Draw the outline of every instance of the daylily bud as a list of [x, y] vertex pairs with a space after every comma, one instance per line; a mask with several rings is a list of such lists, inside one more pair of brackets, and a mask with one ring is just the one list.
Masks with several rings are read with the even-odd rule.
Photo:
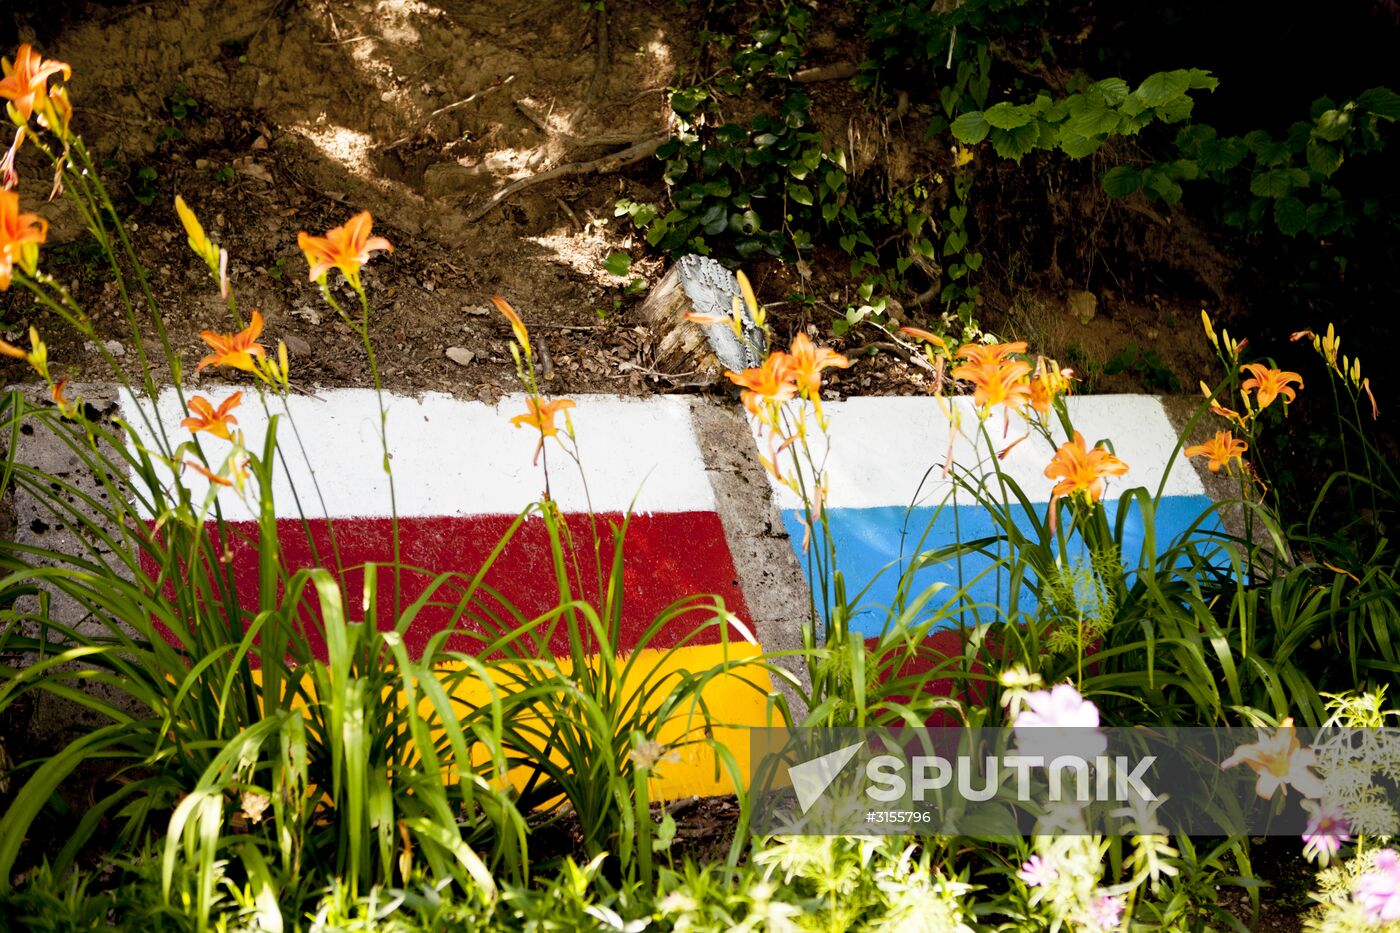
[[745, 304], [748, 308], [752, 316], [758, 314], [758, 306], [754, 292], [747, 278], [743, 272], [740, 270], [736, 272], [736, 276]]
[[1206, 334], [1212, 345], [1218, 348], [1219, 343], [1210, 318], [1206, 310], [1202, 309], [1201, 314], [1201, 318]]
[[187, 234], [189, 244], [193, 251], [203, 259], [210, 270], [218, 274], [220, 261], [218, 247], [209, 240], [195, 214], [186, 204], [181, 196], [177, 195], [175, 199], [176, 212]]

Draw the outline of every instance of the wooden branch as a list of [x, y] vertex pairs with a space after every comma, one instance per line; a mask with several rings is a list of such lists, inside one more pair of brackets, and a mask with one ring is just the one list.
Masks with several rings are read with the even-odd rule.
[[529, 187], [558, 178], [576, 175], [610, 173], [654, 155], [658, 148], [669, 138], [669, 134], [662, 134], [640, 142], [618, 152], [590, 161], [566, 163], [536, 174], [515, 180], [496, 192], [480, 207], [469, 212], [468, 221], [479, 220], [504, 200]]
[[858, 64], [854, 62], [837, 62], [827, 65], [814, 67], [800, 70], [793, 75], [793, 79], [800, 83], [814, 83], [832, 80], [847, 79], [856, 75], [859, 68]]

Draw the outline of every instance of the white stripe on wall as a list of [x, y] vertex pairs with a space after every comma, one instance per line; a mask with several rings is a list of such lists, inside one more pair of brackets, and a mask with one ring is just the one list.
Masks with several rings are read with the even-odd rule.
[[[829, 423], [830, 446], [826, 464], [828, 479], [828, 508], [858, 508], [940, 504], [951, 490], [952, 480], [942, 476], [952, 435], [955, 469], [979, 475], [993, 472], [988, 443], [980, 437], [978, 416], [969, 396], [940, 401], [930, 396], [912, 397], [866, 397], [823, 403]], [[1090, 449], [1100, 440], [1111, 441], [1113, 451], [1131, 467], [1126, 475], [1109, 479], [1107, 498], [1115, 498], [1127, 489], [1143, 486], [1155, 494], [1178, 438], [1157, 398], [1140, 395], [1073, 396], [1066, 401], [1073, 422]], [[1043, 475], [1055, 450], [1034, 432], [1000, 461], [1001, 472], [1016, 482], [1032, 501], [1048, 502], [1054, 482]], [[1165, 496], [1204, 495], [1204, 488], [1193, 466], [1179, 456], [1167, 476]], [[1000, 450], [1027, 432], [1025, 421], [1013, 412], [1006, 434], [1000, 405], [984, 423], [993, 448]], [[800, 509], [801, 501], [792, 491], [773, 481], [781, 509]], [[1052, 419], [1054, 439], [1064, 442], [1058, 421]], [[946, 411], [952, 411], [961, 423], [955, 432]], [[822, 443], [814, 428], [813, 446], [820, 450]], [[790, 469], [790, 456], [783, 454], [782, 469]]]
[[[524, 395], [505, 396], [498, 405], [459, 400], [439, 392], [412, 397], [386, 393], [389, 441], [399, 516], [443, 516], [515, 513], [543, 495], [544, 471], [531, 463], [539, 433], [532, 428], [512, 426], [509, 418], [525, 412]], [[628, 398], [606, 395], [577, 395], [571, 415], [594, 511], [672, 512], [714, 510], [713, 494], [692, 429], [688, 400], [681, 397]], [[291, 491], [294, 483], [307, 517], [374, 517], [390, 515], [389, 484], [382, 467], [378, 407], [371, 389], [324, 389], [314, 397], [294, 396], [285, 403], [307, 453], [304, 458], [286, 416], [279, 421], [278, 440], [292, 477], [279, 466], [273, 486], [278, 517], [298, 515]], [[552, 498], [567, 512], [586, 511], [589, 501], [577, 466], [550, 440], [546, 450]], [[205, 385], [191, 391], [217, 404], [241, 388], [244, 402], [234, 412], [251, 452], [260, 453], [268, 419], [250, 386]], [[190, 438], [178, 424], [186, 416], [173, 389], [162, 390], [155, 412], [173, 445]], [[156, 450], [146, 425], [133, 408], [137, 400], [124, 391], [121, 400], [125, 416], [147, 448]], [[226, 518], [238, 520], [254, 517], [233, 490], [219, 491]], [[201, 444], [215, 468], [222, 462], [229, 444], [201, 433]], [[200, 504], [210, 484], [191, 469], [182, 478]], [[313, 467], [325, 505], [317, 499], [310, 481]], [[282, 401], [270, 398], [273, 414], [283, 413]]]

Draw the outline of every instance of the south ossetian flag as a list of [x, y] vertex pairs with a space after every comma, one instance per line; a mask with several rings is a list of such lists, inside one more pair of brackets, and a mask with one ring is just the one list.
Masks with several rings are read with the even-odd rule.
[[[865, 591], [851, 628], [868, 637], [878, 636], [888, 621], [887, 609], [895, 603], [899, 578], [921, 552], [1001, 534], [990, 513], [952, 479], [957, 474], [975, 484], [983, 477], [992, 496], [1002, 497], [997, 469], [1018, 486], [1041, 521], [1046, 520], [1054, 481], [1043, 474], [1056, 450], [1033, 432], [995, 463], [978, 431], [978, 413], [969, 396], [942, 400], [925, 396], [853, 398], [824, 404], [830, 439], [825, 464], [829, 483], [825, 511], [848, 596]], [[1105, 499], [1110, 522], [1125, 508], [1122, 558], [1131, 571], [1146, 547], [1146, 529], [1138, 502], [1121, 494], [1137, 486], [1162, 495], [1155, 510], [1154, 549], [1159, 554], [1176, 536], [1197, 524], [1211, 533], [1221, 528], [1196, 469], [1175, 450], [1178, 437], [1158, 399], [1137, 395], [1099, 395], [1066, 398], [1071, 419], [1090, 450], [1100, 440], [1112, 441], [1112, 450], [1131, 467], [1126, 475], [1109, 478]], [[949, 585], [927, 608], [940, 608], [960, 590], [979, 605], [1007, 606], [1010, 581], [993, 556], [965, 555], [959, 561], [947, 560], [915, 570], [914, 594], [937, 582]], [[802, 549], [806, 519], [800, 498], [771, 478], [776, 500], [810, 586], [814, 584], [812, 562]], [[1024, 420], [1013, 412], [1006, 422], [998, 405], [985, 422], [992, 449], [1000, 451], [1028, 432]], [[1023, 530], [1030, 526], [1026, 510], [1012, 498], [1011, 508]], [[1076, 542], [1071, 542], [1071, 559], [1088, 559]], [[1058, 419], [1051, 418], [1055, 439], [1064, 442]], [[1069, 522], [1069, 512], [1062, 507], [1060, 522]], [[790, 469], [786, 453], [781, 466]]]
[[[272, 489], [287, 573], [316, 564], [306, 530], [323, 558], [330, 553], [332, 528], [351, 613], [361, 601], [363, 564], [391, 562], [392, 514], [398, 515], [402, 564], [474, 575], [522, 509], [544, 496], [544, 469], [531, 463], [540, 433], [509, 421], [526, 410], [523, 395], [505, 396], [496, 406], [433, 393], [414, 398], [385, 393], [394, 491], [393, 509], [381, 449], [378, 402], [372, 390], [346, 389], [268, 401], [279, 420], [279, 460]], [[568, 521], [578, 548], [584, 596], [595, 590], [589, 512], [597, 518], [606, 570], [613, 542], [609, 526], [631, 513], [624, 549], [624, 595], [619, 654], [645, 650], [661, 664], [663, 651], [686, 643], [664, 661], [668, 669], [705, 670], [724, 659], [755, 657], [762, 651], [747, 635], [752, 627], [691, 422], [688, 400], [677, 397], [628, 398], [582, 394], [571, 411], [584, 472], [551, 440], [546, 447], [550, 494]], [[557, 606], [555, 578], [544, 523], [537, 517], [526, 521], [483, 581], [531, 619]], [[713, 679], [703, 693], [709, 708], [730, 726], [765, 725], [764, 693], [772, 688], [766, 674], [750, 672]], [[741, 624], [729, 627], [727, 645], [718, 626], [710, 626], [697, 640], [685, 638], [709, 616], [699, 612], [672, 621], [643, 647], [641, 634], [664, 609], [689, 595], [718, 595]], [[733, 792], [726, 779], [717, 780], [707, 753], [661, 767], [661, 792], [672, 794]], [[232, 546], [232, 566], [244, 607], [257, 609], [257, 550], [246, 541]], [[249, 450], [261, 451], [268, 421], [255, 392], [244, 387], [244, 402], [234, 411]], [[233, 489], [220, 489], [217, 499], [225, 519], [242, 539], [256, 538], [255, 516]], [[429, 607], [405, 632], [405, 644], [414, 655], [449, 622], [450, 609]], [[173, 388], [160, 394], [153, 418], [174, 445], [190, 435], [178, 425], [186, 415]], [[392, 627], [392, 574], [382, 569], [378, 575], [380, 627]], [[152, 426], [136, 414], [129, 394], [121, 400], [128, 421], [150, 447]], [[202, 433], [201, 442], [214, 467], [221, 463], [229, 443]], [[210, 483], [191, 469], [181, 477], [199, 504]], [[206, 385], [185, 395], [203, 394], [216, 405], [239, 387]], [[404, 576], [404, 604], [422, 593], [426, 577]], [[556, 656], [568, 655], [567, 635], [561, 624], [550, 646]], [[746, 752], [748, 743], [735, 738], [733, 752]], [[323, 648], [313, 626], [313, 647]]]

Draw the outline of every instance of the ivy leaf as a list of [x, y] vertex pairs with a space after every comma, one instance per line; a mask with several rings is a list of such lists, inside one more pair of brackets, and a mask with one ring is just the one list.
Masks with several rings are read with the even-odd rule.
[[1138, 191], [1142, 186], [1142, 175], [1136, 168], [1126, 165], [1120, 165], [1111, 169], [1103, 176], [1102, 185], [1105, 192], [1109, 197], [1123, 197]]
[[999, 156], [1017, 161], [1033, 149], [1040, 135], [1040, 125], [1031, 123], [1009, 130], [999, 130], [992, 135], [993, 147]]
[[1341, 151], [1336, 147], [1318, 140], [1312, 140], [1307, 145], [1306, 151], [1309, 167], [1315, 172], [1325, 177], [1329, 177], [1341, 166], [1343, 159]]
[[632, 259], [627, 253], [619, 251], [612, 251], [602, 265], [606, 271], [615, 276], [624, 276], [629, 272]]
[[983, 141], [987, 136], [991, 128], [983, 113], [979, 111], [973, 111], [960, 116], [950, 125], [950, 130], [959, 141], [968, 145], [974, 145]]
[[1184, 94], [1191, 86], [1191, 77], [1188, 72], [1180, 70], [1151, 74], [1137, 89], [1134, 94], [1150, 107], [1159, 107]]
[[1250, 150], [1242, 140], [1232, 137], [1205, 140], [1200, 146], [1197, 155], [1197, 162], [1202, 170], [1208, 172], [1218, 172], [1231, 170], [1240, 164]]
[[1304, 229], [1307, 224], [1307, 210], [1299, 199], [1291, 196], [1280, 197], [1275, 203], [1273, 214], [1275, 222], [1282, 233], [1289, 236], [1295, 236]]
[[787, 192], [791, 199], [801, 205], [809, 206], [814, 203], [813, 196], [811, 190], [804, 185], [788, 185]]
[[1014, 105], [1004, 101], [986, 110], [983, 115], [987, 123], [994, 128], [1005, 130], [1012, 130], [1026, 125], [1031, 122], [1032, 117], [1025, 107]]
[[706, 234], [714, 236], [723, 233], [728, 227], [728, 216], [725, 205], [721, 202], [710, 206], [700, 218], [700, 222]]
[[1368, 90], [1359, 95], [1356, 100], [1358, 106], [1378, 116], [1391, 120], [1400, 119], [1400, 95], [1385, 87], [1376, 87]]

